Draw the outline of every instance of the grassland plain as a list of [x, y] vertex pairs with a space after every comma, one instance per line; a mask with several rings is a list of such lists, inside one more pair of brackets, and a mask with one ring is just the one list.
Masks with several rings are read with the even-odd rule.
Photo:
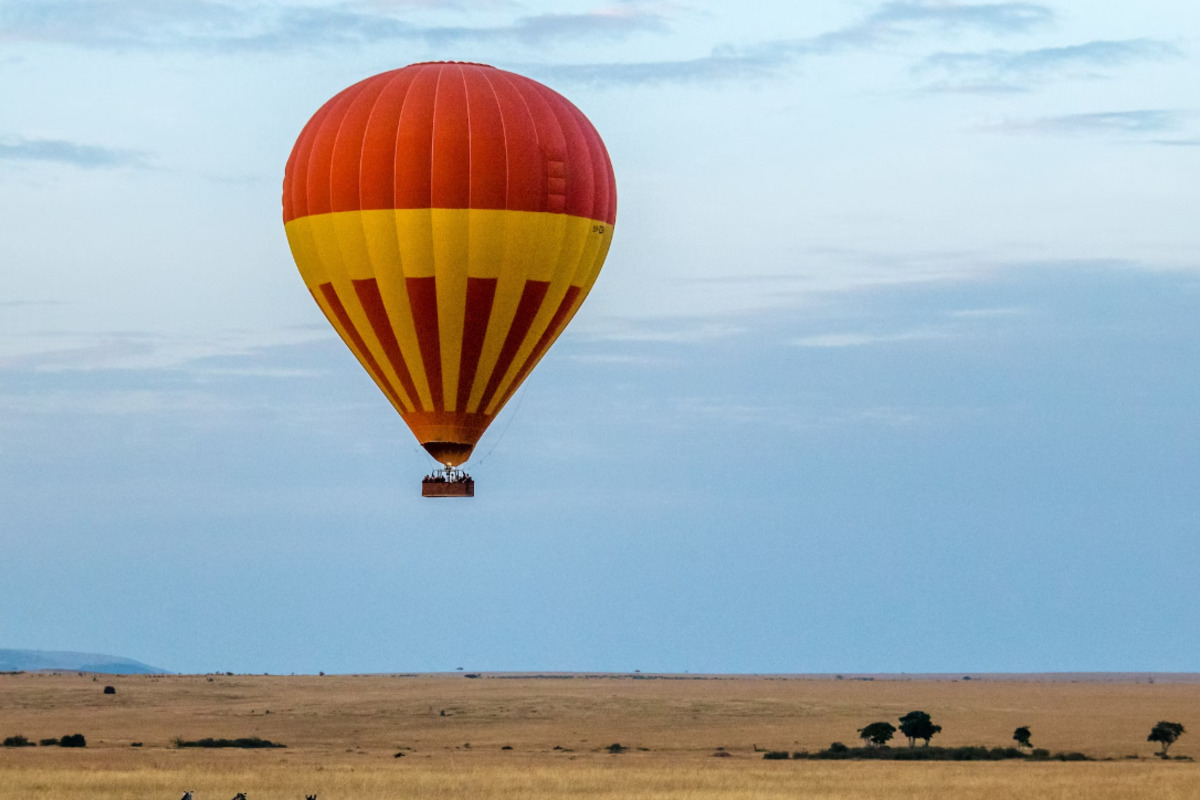
[[[491, 674], [324, 676], [98, 676], [67, 673], [0, 675], [0, 737], [21, 734], [33, 740], [80, 732], [88, 738], [85, 750], [44, 747], [0, 748], [0, 800], [176, 800], [184, 789], [195, 789], [197, 800], [226, 800], [240, 790], [256, 800], [296, 799], [315, 792], [324, 800], [395, 798], [478, 798], [482, 800], [537, 800], [574, 797], [691, 800], [800, 797], [834, 800], [910, 797], [939, 798], [1200, 798], [1200, 763], [1156, 760], [1145, 736], [1158, 719], [1181, 721], [1200, 736], [1200, 679], [1195, 676], [1127, 676], [920, 678], [899, 676], [838, 680], [828, 676], [532, 676]], [[1031, 726], [1035, 746], [1117, 760], [1092, 763], [901, 763], [763, 761], [761, 750], [817, 750], [836, 740], [856, 745], [857, 729], [874, 720], [894, 720], [913, 708], [927, 710], [944, 729], [937, 744], [1007, 746], [1017, 725]], [[248, 736], [285, 743], [287, 750], [175, 749], [172, 740]], [[1171, 753], [1192, 754], [1186, 734]], [[624, 745], [624, 753], [609, 753], [612, 743]]]

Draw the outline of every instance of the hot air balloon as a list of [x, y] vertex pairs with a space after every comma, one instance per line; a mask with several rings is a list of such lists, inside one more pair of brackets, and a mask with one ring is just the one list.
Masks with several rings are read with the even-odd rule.
[[440, 62], [415, 64], [364, 79], [326, 102], [304, 127], [287, 162], [283, 186], [283, 215], [288, 242], [300, 273], [325, 316], [440, 468], [422, 484], [425, 496], [473, 496], [473, 482], [461, 469], [486, 429], [576, 313], [594, 283], [609, 250], [616, 213], [615, 179], [605, 146], [587, 118], [565, 98], [532, 79], [481, 64]]

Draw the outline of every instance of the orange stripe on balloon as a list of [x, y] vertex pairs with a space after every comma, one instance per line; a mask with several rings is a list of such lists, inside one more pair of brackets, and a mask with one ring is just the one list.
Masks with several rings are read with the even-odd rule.
[[546, 281], [532, 281], [526, 281], [517, 309], [494, 368], [480, 402], [479, 409], [485, 411], [509, 368], [526, 336], [541, 306], [550, 284]]
[[374, 333], [383, 349], [384, 353], [411, 400], [414, 409], [421, 410], [420, 398], [397, 341], [377, 284], [374, 278], [351, 281]]
[[399, 209], [431, 207], [433, 129], [435, 124], [434, 107], [438, 81], [438, 72], [429, 70], [418, 70], [404, 98], [391, 148], [395, 152], [394, 195], [388, 207]]
[[443, 392], [436, 281], [436, 277], [427, 277], [419, 278], [409, 277], [405, 279], [410, 302], [411, 310], [425, 372], [432, 398], [434, 411], [446, 411]]
[[468, 277], [467, 281], [466, 304], [456, 407], [457, 411], [465, 411], [468, 404], [484, 342], [497, 285], [497, 279]]
[[379, 364], [370, 351], [365, 341], [356, 328], [332, 284], [328, 282], [320, 285], [320, 290], [341, 328], [350, 339], [362, 362], [384, 392], [401, 411], [406, 410], [405, 405], [391, 385]]
[[448, 67], [440, 71], [434, 106], [431, 185], [431, 208], [470, 208], [471, 153], [470, 148], [471, 131], [468, 115], [466, 89], [460, 69]]

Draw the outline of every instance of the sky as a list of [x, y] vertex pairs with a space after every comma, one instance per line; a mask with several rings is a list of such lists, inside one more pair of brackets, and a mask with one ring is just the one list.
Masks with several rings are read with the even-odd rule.
[[[830, 0], [787, 2], [417, 0], [0, 0], [0, 647], [110, 653], [180, 672], [622, 671], [715, 673], [1109, 671], [1200, 671], [1200, 223], [1200, 6], [1180, 0], [1013, 2]], [[478, 61], [533, 77], [570, 98], [595, 124], [611, 154], [620, 196], [612, 250], [586, 305], [482, 440], [468, 467], [477, 481], [474, 500], [422, 500], [419, 478], [434, 466], [313, 304], [290, 257], [281, 220], [282, 169], [302, 125], [330, 97], [358, 79], [428, 59]]]

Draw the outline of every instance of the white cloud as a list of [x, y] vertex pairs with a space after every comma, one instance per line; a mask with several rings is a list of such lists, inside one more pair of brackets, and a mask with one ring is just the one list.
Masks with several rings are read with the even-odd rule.
[[366, 44], [406, 41], [442, 46], [468, 42], [501, 40], [540, 47], [566, 40], [613, 40], [643, 32], [664, 32], [668, 20], [652, 6], [637, 4], [612, 5], [591, 12], [534, 14], [493, 25], [454, 25], [417, 23], [399, 13], [416, 9], [469, 13], [480, 4], [380, 3], [345, 2], [321, 5], [219, 2], [215, 0], [9, 0], [0, 3], [0, 41], [62, 44], [88, 48], [121, 50], [158, 49], [220, 53], [288, 51], [318, 47], [354, 47]]
[[1108, 77], [1115, 68], [1138, 62], [1161, 61], [1182, 56], [1182, 52], [1177, 46], [1165, 41], [1143, 38], [1126, 40], [1097, 40], [1075, 45], [1025, 50], [1009, 50], [999, 49], [980, 52], [943, 52], [932, 55], [919, 62], [913, 70], [918, 74], [940, 74], [946, 77], [930, 87], [938, 91], [1021, 91], [1052, 78], [1071, 77]]
[[1075, 136], [1080, 135], [1135, 135], [1166, 132], [1179, 129], [1192, 115], [1188, 112], [1172, 109], [1142, 109], [1138, 110], [1100, 112], [1060, 115], [1018, 120], [1010, 120], [982, 127], [978, 130], [997, 133], [1018, 134], [1045, 134]]
[[715, 48], [708, 54], [681, 60], [555, 65], [526, 65], [525, 69], [563, 81], [599, 86], [744, 81], [772, 76], [801, 59], [869, 49], [922, 36], [933, 36], [957, 33], [966, 30], [998, 35], [1021, 33], [1047, 24], [1054, 19], [1054, 13], [1046, 6], [1029, 3], [1003, 3], [975, 4], [944, 2], [886, 2], [850, 25], [810, 37], [774, 40], [745, 46], [724, 45]]
[[821, 348], [859, 347], [880, 344], [914, 341], [922, 341], [947, 338], [951, 335], [949, 331], [924, 328], [888, 333], [835, 333], [811, 335], [792, 339], [789, 344], [798, 347]]
[[209, 358], [252, 354], [264, 348], [328, 340], [335, 336], [330, 329], [313, 326], [261, 331], [226, 331], [211, 337], [124, 332], [71, 333], [33, 332], [0, 340], [0, 369], [18, 369], [45, 372], [172, 368]]
[[0, 161], [21, 162], [53, 162], [85, 168], [113, 168], [128, 167], [147, 168], [147, 154], [141, 151], [105, 147], [62, 140], [14, 137], [0, 138]]

